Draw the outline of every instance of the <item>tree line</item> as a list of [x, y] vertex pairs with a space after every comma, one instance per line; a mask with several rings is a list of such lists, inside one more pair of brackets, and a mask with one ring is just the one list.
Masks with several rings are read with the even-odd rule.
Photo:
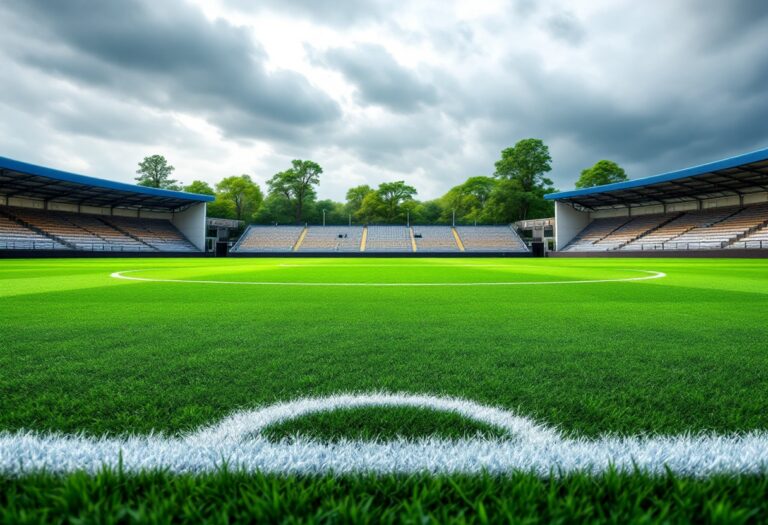
[[[289, 168], [272, 176], [266, 183], [266, 196], [258, 184], [247, 174], [226, 177], [213, 186], [206, 182], [197, 180], [186, 186], [171, 178], [174, 169], [162, 155], [153, 155], [140, 162], [136, 180], [140, 185], [215, 196], [215, 201], [208, 204], [208, 216], [235, 219], [257, 224], [348, 224], [401, 224], [407, 221], [417, 224], [501, 224], [527, 219], [553, 216], [553, 203], [544, 199], [545, 195], [557, 191], [546, 174], [551, 171], [551, 157], [547, 145], [540, 139], [529, 138], [503, 150], [491, 176], [472, 176], [461, 184], [450, 188], [446, 194], [434, 200], [418, 201], [416, 189], [404, 181], [384, 182], [375, 188], [368, 185], [354, 186], [347, 191], [345, 203], [328, 199], [318, 200], [316, 191], [324, 169], [312, 160], [293, 160]], [[593, 166], [582, 171], [575, 187], [584, 188], [628, 180], [625, 171], [613, 161], [600, 160]]]

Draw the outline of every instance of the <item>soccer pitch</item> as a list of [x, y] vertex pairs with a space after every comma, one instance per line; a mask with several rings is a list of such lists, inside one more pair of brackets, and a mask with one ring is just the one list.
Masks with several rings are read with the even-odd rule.
[[[491, 418], [468, 417], [484, 407], [558, 435], [558, 440], [597, 443], [609, 438], [728, 437], [761, 434], [768, 428], [768, 329], [768, 262], [761, 260], [697, 259], [355, 259], [267, 258], [263, 259], [172, 259], [8, 260], [0, 262], [0, 437], [7, 440], [20, 435], [82, 437], [79, 450], [102, 437], [117, 442], [129, 435], [176, 438], [209, 429], [237, 414], [262, 414], [259, 410], [297, 400], [317, 401], [339, 394], [362, 397], [389, 393], [432, 400], [462, 400], [473, 404], [467, 413], [438, 407], [436, 402], [343, 403], [268, 423], [260, 432], [271, 444], [322, 443], [332, 452], [345, 443], [465, 443], [501, 441], [506, 430]], [[711, 520], [741, 521], [768, 519], [766, 470], [732, 469], [710, 475], [695, 465], [684, 471], [545, 469], [550, 475], [524, 468], [492, 473], [457, 467], [450, 472], [418, 453], [418, 468], [373, 472], [357, 457], [350, 472], [339, 474], [310, 459], [309, 466], [246, 472], [235, 465], [195, 473], [170, 464], [140, 474], [131, 470], [130, 461], [92, 473], [9, 469], [9, 451], [0, 447], [0, 511], [6, 520], [56, 519], [72, 515], [108, 521], [133, 508], [136, 520], [171, 512], [191, 522], [247, 516], [268, 521], [287, 511], [309, 520], [460, 519], [605, 519], [606, 508], [617, 521], [652, 519], [684, 520], [703, 515]], [[413, 463], [406, 452], [391, 455], [392, 465]], [[194, 507], [214, 493], [219, 506]]]

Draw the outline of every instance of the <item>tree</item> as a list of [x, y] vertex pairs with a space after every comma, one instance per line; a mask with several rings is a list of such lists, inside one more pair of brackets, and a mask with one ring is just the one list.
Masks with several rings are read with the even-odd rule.
[[[551, 157], [547, 146], [539, 139], [530, 138], [521, 140], [512, 147], [503, 150], [501, 159], [495, 163], [496, 171], [494, 176], [502, 182], [496, 189], [494, 203], [497, 218], [501, 218], [505, 221], [527, 219], [544, 212], [552, 206], [544, 200], [544, 195], [553, 191], [552, 181], [543, 175], [551, 170]], [[509, 208], [513, 203], [516, 209]], [[503, 199], [509, 201], [504, 204]]]
[[459, 221], [465, 220], [473, 222], [483, 221], [486, 205], [497, 183], [492, 177], [478, 176], [471, 177], [461, 184], [450, 189], [440, 200], [443, 207], [441, 219], [445, 222], [452, 221], [454, 211]]
[[357, 219], [359, 219], [359, 212], [363, 204], [363, 201], [367, 195], [374, 191], [369, 185], [360, 185], [349, 189], [346, 194], [346, 208], [348, 213], [352, 215]]
[[609, 160], [600, 160], [593, 166], [582, 171], [580, 177], [575, 185], [578, 188], [587, 188], [629, 180], [624, 169], [614, 162]]
[[215, 192], [207, 182], [195, 180], [191, 184], [184, 186], [183, 190], [186, 192], [207, 195], [215, 195]]
[[216, 186], [216, 192], [217, 201], [221, 200], [224, 203], [228, 203], [234, 211], [234, 219], [239, 220], [250, 219], [258, 209], [263, 200], [263, 195], [258, 185], [253, 181], [249, 175], [244, 174], [239, 176], [232, 176], [222, 179]]
[[281, 195], [290, 203], [294, 210], [294, 217], [297, 224], [302, 223], [304, 205], [316, 197], [315, 186], [319, 184], [319, 176], [323, 171], [321, 167], [313, 161], [293, 160], [291, 169], [275, 174], [267, 183], [271, 193]]
[[135, 178], [138, 185], [156, 188], [176, 190], [180, 189], [175, 180], [169, 178], [171, 174], [175, 169], [174, 166], [170, 165], [164, 156], [156, 154], [145, 158], [138, 164], [139, 168], [136, 172], [140, 176]]
[[387, 182], [380, 184], [376, 192], [381, 202], [380, 214], [385, 221], [390, 222], [398, 218], [401, 214], [401, 206], [406, 202], [413, 201], [413, 197], [417, 194], [417, 190], [413, 186], [406, 185], [404, 181], [397, 181], [395, 182]]

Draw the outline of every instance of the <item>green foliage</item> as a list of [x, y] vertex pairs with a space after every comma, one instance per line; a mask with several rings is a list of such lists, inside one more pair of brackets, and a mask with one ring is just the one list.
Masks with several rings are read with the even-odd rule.
[[513, 147], [503, 150], [501, 159], [495, 163], [496, 169], [495, 176], [503, 182], [498, 186], [491, 199], [492, 215], [497, 222], [510, 222], [518, 220], [551, 216], [553, 205], [544, 200], [544, 195], [553, 192], [552, 181], [543, 175], [551, 170], [551, 158], [548, 147], [539, 139], [530, 138], [519, 141]]
[[316, 198], [315, 186], [319, 185], [319, 176], [324, 172], [318, 163], [307, 160], [292, 160], [292, 167], [285, 171], [275, 174], [268, 182], [269, 191], [271, 195], [280, 196], [290, 204], [294, 211], [294, 221], [298, 224], [303, 221], [306, 204]]
[[170, 179], [170, 176], [175, 169], [174, 166], [170, 165], [164, 156], [156, 154], [145, 158], [139, 163], [139, 169], [135, 172], [140, 176], [135, 178], [137, 185], [162, 189], [177, 190], [181, 189], [176, 180]]
[[582, 170], [580, 177], [575, 185], [578, 188], [587, 188], [630, 180], [623, 169], [617, 163], [607, 160], [600, 160], [593, 167]]
[[455, 211], [457, 224], [478, 223], [487, 222], [489, 218], [486, 212], [486, 207], [497, 185], [497, 181], [490, 177], [482, 176], [468, 178], [463, 184], [454, 187], [444, 196], [440, 200], [443, 209], [440, 217], [444, 223], [451, 223]]
[[348, 190], [346, 196], [346, 204], [347, 212], [351, 214], [355, 220], [360, 220], [361, 218], [359, 214], [366, 196], [375, 191], [368, 185], [362, 185], [353, 187]]
[[414, 200], [417, 190], [403, 181], [381, 183], [377, 190], [365, 194], [357, 216], [365, 222], [392, 223], [405, 223], [408, 213], [414, 210], [417, 204]]
[[191, 184], [184, 186], [183, 191], [190, 193], [193, 193], [207, 195], [215, 195], [215, 192], [211, 186], [207, 182], [195, 180]]
[[[228, 214], [224, 218], [233, 218], [237, 220], [250, 220], [253, 215], [259, 208], [263, 200], [263, 196], [261, 190], [258, 185], [253, 181], [249, 175], [244, 174], [239, 176], [232, 176], [222, 179], [216, 186], [216, 202], [222, 207], [215, 210]], [[214, 216], [213, 212], [209, 211], [209, 215]]]

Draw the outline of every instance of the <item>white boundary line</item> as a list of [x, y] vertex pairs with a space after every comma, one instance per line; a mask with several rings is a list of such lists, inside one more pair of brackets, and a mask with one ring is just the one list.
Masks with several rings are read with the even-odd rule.
[[[557, 476], [573, 472], [600, 473], [612, 468], [627, 472], [639, 471], [661, 474], [668, 470], [681, 475], [704, 477], [717, 474], [768, 474], [768, 434], [764, 431], [721, 436], [712, 434], [626, 437], [608, 434], [593, 439], [564, 437], [561, 433], [510, 411], [461, 399], [423, 395], [374, 393], [370, 394], [343, 394], [318, 398], [305, 398], [232, 414], [218, 423], [179, 438], [155, 434], [114, 438], [27, 432], [0, 432], [0, 474], [13, 475], [42, 471], [64, 474], [79, 471], [95, 473], [104, 468], [121, 468], [127, 472], [164, 469], [171, 473], [194, 473], [215, 472], [226, 464], [229, 468], [248, 472], [313, 474], [342, 473], [494, 473], [531, 472], [543, 477]], [[301, 437], [272, 442], [259, 433], [270, 425], [313, 413], [357, 407], [399, 407], [403, 406], [450, 412], [505, 430], [509, 437], [491, 439], [479, 437], [450, 440], [433, 437], [414, 440], [368, 441], [350, 440], [328, 443]]]
[[149, 282], [172, 283], [206, 284], [245, 285], [272, 286], [316, 286], [339, 287], [452, 287], [539, 285], [585, 284], [642, 281], [666, 277], [666, 273], [646, 270], [622, 270], [627, 271], [641, 272], [650, 275], [639, 277], [616, 279], [581, 280], [551, 281], [507, 282], [468, 282], [446, 283], [367, 283], [361, 282], [357, 283], [309, 282], [277, 282], [245, 281], [195, 280], [146, 278], [130, 276], [125, 274], [156, 270], [158, 269], [140, 269], [115, 272], [109, 276], [113, 278], [136, 281]]

